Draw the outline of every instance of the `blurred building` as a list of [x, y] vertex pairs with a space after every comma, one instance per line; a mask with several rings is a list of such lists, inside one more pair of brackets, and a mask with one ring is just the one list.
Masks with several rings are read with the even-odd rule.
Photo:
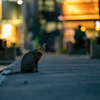
[[23, 18], [21, 12], [21, 6], [22, 5], [18, 4], [18, 0], [0, 0], [0, 39], [5, 39], [6, 41], [6, 46], [9, 47], [13, 45], [11, 44], [15, 44], [16, 47], [21, 47], [19, 46], [23, 47], [24, 41], [24, 37], [23, 26], [24, 22], [23, 24]]
[[61, 6], [59, 6], [60, 0], [24, 0], [22, 7], [23, 11], [24, 18], [27, 28], [32, 30], [34, 34], [35, 38], [35, 41], [41, 43], [39, 44], [43, 44], [45, 41], [47, 44], [47, 51], [54, 51], [54, 46], [55, 38], [59, 35], [60, 31], [62, 28], [62, 23], [59, 19], [58, 21], [58, 17], [60, 14]]
[[25, 21], [28, 28], [32, 28], [31, 29], [35, 35], [35, 39], [41, 44], [45, 42], [48, 44], [47, 47], [47, 51], [55, 51], [55, 41], [57, 44], [57, 40], [59, 42], [60, 46], [66, 48], [66, 42], [70, 41], [74, 43], [75, 41], [71, 38], [74, 36], [75, 32], [75, 31], [78, 27], [80, 25], [82, 26], [81, 30], [84, 31], [85, 31], [87, 37], [91, 37], [98, 36], [98, 31], [99, 11], [99, 0], [25, 0], [26, 3], [24, 3], [27, 7], [26, 12], [27, 12], [25, 16]]
[[39, 0], [39, 10], [41, 14], [42, 18], [40, 21], [42, 30], [43, 30], [43, 34], [42, 32], [41, 35], [43, 39], [42, 38], [41, 42], [46, 42], [48, 44], [47, 47], [47, 51], [55, 51], [55, 42], [60, 35], [60, 31], [62, 30], [62, 23], [59, 19], [58, 21], [58, 17], [60, 14], [61, 10], [61, 6], [59, 6], [59, 5], [61, 1], [62, 0]]
[[[63, 24], [64, 30], [63, 37], [64, 35], [62, 42], [63, 40], [63, 44], [66, 49], [66, 44], [68, 41], [72, 41], [72, 38], [69, 37], [72, 36], [72, 30], [74, 30], [76, 30], [80, 24], [82, 26], [81, 29], [81, 30], [85, 32], [87, 37], [91, 38], [92, 37], [98, 36], [99, 34], [100, 27], [99, 16], [99, 0], [62, 0], [62, 13], [60, 17], [59, 16], [60, 21], [61, 19]], [[73, 31], [73, 35], [74, 34], [76, 33]]]
[[[10, 46], [10, 43], [16, 43], [16, 47], [17, 46], [21, 45], [22, 48], [24, 45], [24, 39], [28, 29], [31, 29], [34, 34], [35, 38], [34, 39], [35, 41], [40, 43], [41, 44], [45, 42], [47, 43], [47, 51], [55, 51], [55, 43], [60, 42], [56, 45], [60, 44], [60, 47], [65, 47], [66, 49], [66, 43], [67, 41], [71, 41], [73, 42], [75, 41], [71, 38], [74, 36], [75, 32], [75, 31], [78, 27], [80, 24], [82, 27], [82, 31], [85, 31], [87, 37], [91, 37], [98, 36], [99, 24], [99, 0], [0, 0], [0, 39], [5, 39], [8, 41], [8, 45], [6, 46]], [[22, 5], [18, 5], [17, 2], [18, 1], [23, 2], [23, 4]]]

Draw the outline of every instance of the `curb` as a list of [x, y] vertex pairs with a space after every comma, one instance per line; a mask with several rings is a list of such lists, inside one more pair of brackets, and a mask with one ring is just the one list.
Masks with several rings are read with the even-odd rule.
[[7, 75], [2, 75], [2, 73], [7, 73], [5, 74], [10, 73], [11, 70], [3, 70], [3, 72], [1, 72], [0, 77], [0, 85], [1, 85], [3, 80], [5, 79]]
[[9, 67], [11, 67], [15, 65], [19, 62], [19, 59], [6, 66], [1, 67], [0, 70], [1, 71]]
[[11, 70], [6, 70], [6, 68], [11, 67], [17, 64], [20, 60], [21, 59], [17, 59], [17, 60], [10, 64], [6, 66], [1, 68], [0, 71], [1, 69], [0, 78], [0, 85], [1, 85], [3, 80], [5, 79], [7, 75], [2, 75], [2, 73], [10, 73]]

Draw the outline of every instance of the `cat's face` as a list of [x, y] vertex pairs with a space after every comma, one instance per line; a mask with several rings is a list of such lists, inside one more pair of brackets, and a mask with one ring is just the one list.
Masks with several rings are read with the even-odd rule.
[[37, 46], [37, 51], [41, 53], [43, 53], [45, 50], [46, 43], [44, 43], [41, 47], [38, 43]]

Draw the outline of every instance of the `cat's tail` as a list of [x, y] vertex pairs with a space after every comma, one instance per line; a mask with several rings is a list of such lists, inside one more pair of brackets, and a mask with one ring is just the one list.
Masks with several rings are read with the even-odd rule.
[[1, 74], [3, 75], [8, 75], [19, 74], [23, 72], [20, 71], [16, 71], [16, 72], [4, 73]]

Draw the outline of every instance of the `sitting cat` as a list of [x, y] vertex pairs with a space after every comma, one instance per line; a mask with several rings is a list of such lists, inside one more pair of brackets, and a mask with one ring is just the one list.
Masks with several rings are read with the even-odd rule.
[[37, 46], [37, 48], [32, 51], [30, 51], [23, 56], [21, 63], [21, 71], [13, 72], [7, 74], [3, 73], [2, 75], [10, 75], [14, 74], [23, 73], [35, 72], [39, 72], [38, 69], [38, 63], [40, 60], [42, 56], [45, 49], [46, 43], [44, 43], [41, 47], [38, 43]]

